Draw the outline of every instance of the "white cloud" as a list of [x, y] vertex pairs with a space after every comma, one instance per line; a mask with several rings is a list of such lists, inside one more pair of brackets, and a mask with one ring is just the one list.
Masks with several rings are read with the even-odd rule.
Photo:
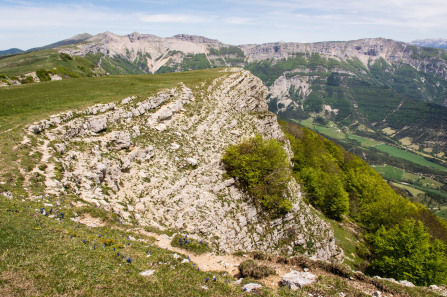
[[59, 5], [51, 8], [47, 7], [27, 6], [3, 7], [0, 6], [0, 27], [4, 29], [12, 29], [16, 30], [25, 29], [31, 30], [35, 28], [51, 28], [52, 26], [65, 27], [70, 27], [93, 26], [114, 22], [118, 22], [127, 19], [128, 16], [92, 6], [68, 5], [63, 6]]
[[252, 18], [240, 17], [228, 17], [224, 19], [224, 22], [228, 24], [245, 25], [251, 24], [253, 23], [253, 19]]
[[140, 15], [139, 19], [143, 22], [150, 23], [177, 23], [194, 24], [208, 22], [210, 21], [210, 19], [206, 17], [196, 15], [180, 14], [160, 14], [146, 15], [142, 14], [144, 15]]
[[408, 41], [426, 36], [445, 37], [447, 25], [447, 2], [443, 0], [377, 0], [373, 2], [364, 0], [346, 0], [342, 1], [326, 0], [224, 0], [218, 3], [212, 1], [152, 0], [131, 0], [125, 4], [116, 0], [101, 1], [93, 0], [95, 4], [76, 4], [73, 0], [38, 3], [27, 0], [0, 0], [0, 47], [32, 47], [49, 43], [85, 32], [93, 34], [109, 31], [119, 34], [127, 34], [135, 31], [163, 36], [170, 36], [181, 33], [201, 35], [228, 43], [274, 42], [279, 40], [298, 41], [348, 40], [352, 39], [378, 36]]

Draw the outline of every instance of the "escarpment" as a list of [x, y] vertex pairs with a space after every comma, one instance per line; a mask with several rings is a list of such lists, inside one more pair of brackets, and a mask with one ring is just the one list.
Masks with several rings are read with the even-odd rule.
[[56, 193], [72, 192], [84, 200], [104, 209], [117, 213], [124, 219], [141, 225], [187, 232], [193, 237], [203, 238], [211, 242], [216, 251], [228, 253], [238, 251], [262, 251], [278, 254], [304, 253], [315, 259], [338, 260], [343, 257], [342, 251], [336, 246], [332, 229], [329, 224], [322, 220], [314, 209], [303, 201], [298, 184], [293, 180], [289, 185], [293, 210], [280, 219], [265, 220], [244, 192], [237, 187], [234, 180], [226, 176], [221, 159], [227, 147], [259, 134], [266, 138], [275, 138], [282, 142], [288, 154], [292, 157], [290, 146], [277, 122], [276, 116], [268, 111], [265, 99], [267, 89], [258, 78], [241, 69], [228, 69], [224, 75], [208, 84], [197, 86], [180, 85], [148, 98], [129, 97], [118, 103], [99, 104], [82, 111], [71, 111], [51, 117], [29, 127], [27, 132], [43, 140], [43, 145], [36, 149], [51, 155], [46, 177], [47, 192]]

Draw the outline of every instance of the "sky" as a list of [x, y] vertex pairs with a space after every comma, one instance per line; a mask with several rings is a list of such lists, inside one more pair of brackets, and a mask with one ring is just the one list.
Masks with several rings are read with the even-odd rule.
[[235, 45], [252, 43], [340, 41], [379, 37], [408, 42], [416, 39], [433, 38], [447, 38], [447, 0], [305, 0], [207, 0], [108, 0], [98, 1], [70, 0], [60, 1], [38, 0], [0, 0], [0, 49], [19, 48], [24, 50], [53, 43], [83, 33], [97, 34], [108, 31], [121, 35], [137, 32], [165, 37], [181, 34], [200, 35], [226, 43]]

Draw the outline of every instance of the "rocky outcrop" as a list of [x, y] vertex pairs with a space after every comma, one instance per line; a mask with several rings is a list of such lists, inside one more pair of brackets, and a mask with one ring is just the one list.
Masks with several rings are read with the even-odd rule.
[[51, 191], [69, 189], [86, 201], [119, 214], [123, 219], [134, 220], [143, 225], [149, 225], [162, 229], [177, 229], [211, 242], [216, 251], [226, 252], [259, 250], [279, 254], [293, 254], [299, 251], [313, 258], [338, 261], [343, 253], [337, 248], [330, 225], [321, 219], [314, 209], [302, 200], [299, 185], [293, 180], [289, 185], [290, 198], [294, 209], [284, 217], [274, 220], [265, 220], [246, 194], [237, 187], [233, 179], [227, 179], [221, 161], [222, 155], [228, 146], [259, 134], [267, 138], [275, 138], [282, 142], [288, 154], [292, 157], [290, 146], [277, 122], [276, 116], [268, 111], [265, 99], [267, 89], [258, 78], [241, 69], [232, 69], [208, 85], [198, 86], [192, 89], [182, 85], [149, 98], [127, 98], [116, 104], [97, 105], [84, 111], [76, 111], [56, 116], [60, 121], [56, 124], [47, 120], [36, 123], [29, 130], [38, 136], [50, 140], [56, 150], [54, 157], [63, 169], [60, 188]]

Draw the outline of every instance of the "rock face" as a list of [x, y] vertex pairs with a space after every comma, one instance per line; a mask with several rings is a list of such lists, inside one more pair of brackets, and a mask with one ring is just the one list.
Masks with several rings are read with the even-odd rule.
[[132, 62], [138, 59], [143, 59], [149, 71], [153, 73], [166, 64], [169, 60], [181, 63], [183, 56], [178, 53], [189, 54], [204, 54], [209, 52], [209, 48], [218, 48], [223, 45], [221, 42], [203, 37], [182, 34], [167, 38], [163, 38], [149, 34], [142, 34], [135, 32], [124, 36], [120, 36], [109, 32], [105, 32], [92, 37], [88, 39], [83, 43], [72, 49], [66, 48], [60, 50], [71, 55], [79, 55], [83, 56], [89, 53], [101, 53], [110, 57], [119, 56], [124, 57]]
[[336, 245], [331, 227], [317, 215], [316, 211], [302, 200], [299, 185], [293, 180], [289, 185], [293, 209], [289, 214], [273, 221], [263, 220], [247, 195], [236, 187], [234, 179], [225, 179], [222, 156], [228, 146], [259, 134], [266, 138], [274, 138], [283, 143], [286, 151], [292, 157], [290, 146], [277, 122], [276, 116], [268, 111], [265, 99], [267, 89], [258, 78], [241, 69], [232, 69], [226, 74], [209, 84], [191, 89], [184, 85], [162, 92], [150, 98], [127, 98], [118, 104], [97, 105], [86, 110], [58, 115], [58, 124], [46, 120], [35, 124], [28, 130], [54, 144], [56, 161], [64, 168], [60, 181], [52, 191], [63, 191], [68, 188], [85, 200], [118, 214], [124, 219], [159, 228], [177, 229], [211, 242], [214, 249], [219, 252], [250, 251], [263, 251], [273, 253], [294, 254], [297, 249], [315, 259], [339, 261], [343, 254]]
[[370, 38], [351, 41], [329, 42], [305, 43], [271, 43], [256, 45], [244, 45], [240, 46], [247, 58], [248, 62], [270, 59], [280, 59], [287, 58], [294, 53], [317, 53], [325, 57], [339, 60], [354, 59], [360, 60], [365, 66], [378, 60], [383, 59], [389, 63], [406, 63], [421, 71], [427, 71], [430, 67], [430, 72], [435, 73], [447, 80], [447, 61], [437, 58], [425, 58], [423, 59], [414, 57], [414, 47], [406, 43], [382, 38]]

